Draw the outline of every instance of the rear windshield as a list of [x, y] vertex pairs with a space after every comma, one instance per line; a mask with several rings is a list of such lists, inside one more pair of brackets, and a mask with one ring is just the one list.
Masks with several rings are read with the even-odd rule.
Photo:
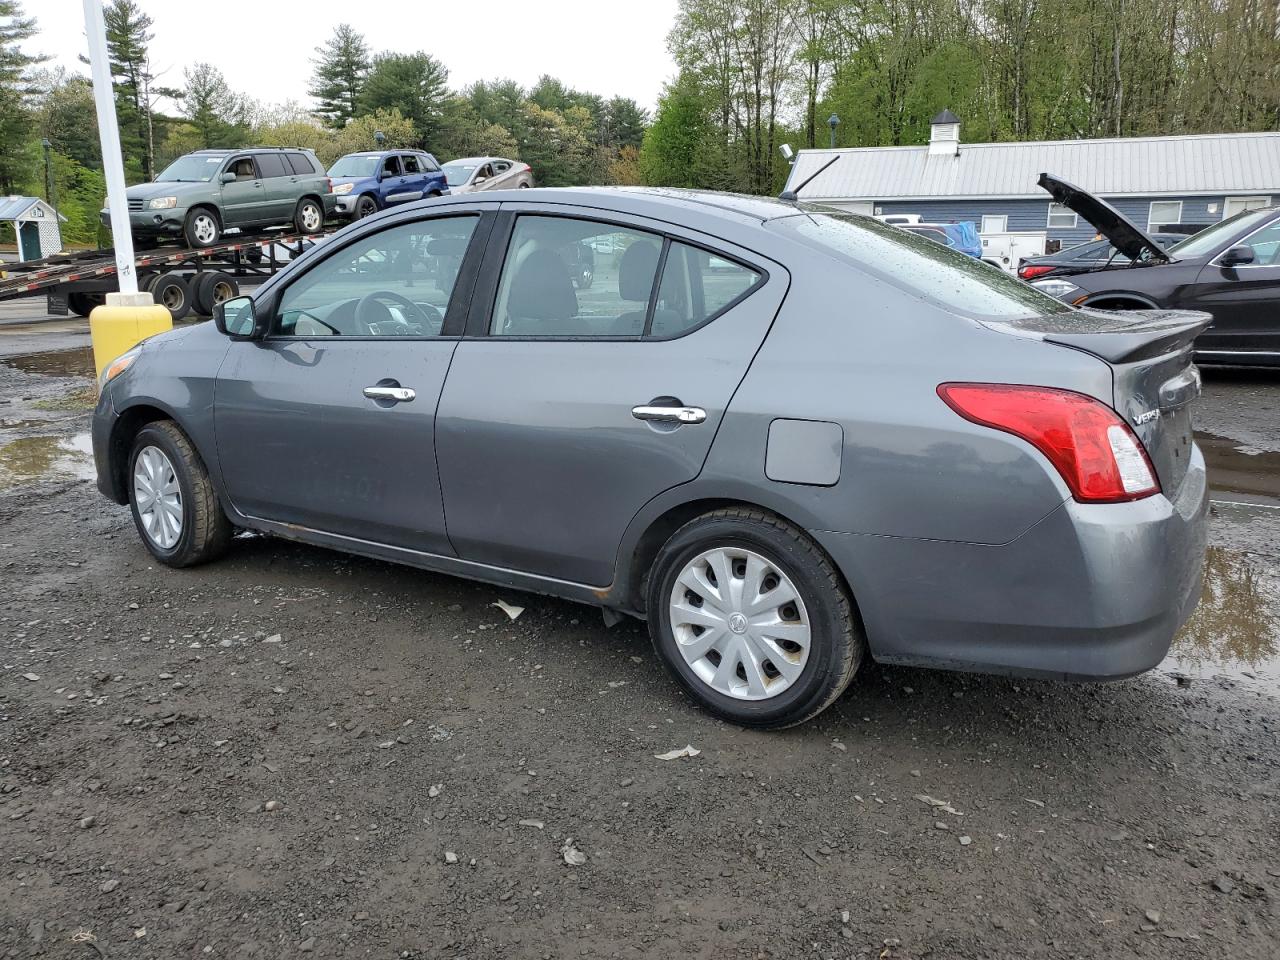
[[793, 235], [802, 242], [923, 299], [957, 314], [983, 319], [1006, 319], [1057, 314], [1071, 309], [1063, 303], [1010, 276], [994, 266], [906, 230], [867, 217], [816, 212], [803, 216], [787, 217], [770, 222], [771, 227]]

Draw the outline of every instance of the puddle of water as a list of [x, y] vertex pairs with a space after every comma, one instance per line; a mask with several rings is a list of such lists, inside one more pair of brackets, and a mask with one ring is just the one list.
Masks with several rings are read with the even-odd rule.
[[95, 372], [92, 349], [87, 347], [73, 349], [30, 353], [0, 358], [0, 363], [28, 373], [59, 377], [79, 377], [94, 378]]
[[95, 474], [90, 435], [86, 432], [69, 437], [36, 436], [16, 439], [0, 446], [0, 490], [33, 480], [55, 478], [93, 479]]
[[1194, 677], [1227, 676], [1261, 684], [1280, 694], [1280, 571], [1274, 563], [1254, 555], [1212, 546], [1207, 551], [1204, 587], [1198, 608], [1174, 640], [1173, 647], [1161, 669]]
[[1205, 456], [1211, 491], [1267, 498], [1280, 502], [1280, 453], [1260, 451], [1256, 453], [1247, 452], [1236, 442], [1210, 434], [1198, 433], [1195, 440]]
[[0, 324], [0, 337], [13, 336], [27, 336], [35, 334], [65, 334], [72, 333], [85, 334], [89, 333], [88, 319], [74, 319], [66, 321], [38, 321]]

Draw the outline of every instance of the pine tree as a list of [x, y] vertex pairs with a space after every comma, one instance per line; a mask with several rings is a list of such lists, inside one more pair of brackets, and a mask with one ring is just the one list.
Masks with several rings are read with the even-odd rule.
[[24, 51], [21, 45], [36, 33], [36, 19], [25, 16], [20, 2], [16, 0], [0, 0], [0, 192], [12, 193], [15, 183], [26, 174], [24, 148], [32, 130], [33, 119], [28, 102], [32, 93], [30, 67], [48, 58]]
[[364, 37], [347, 24], [339, 24], [330, 40], [322, 47], [316, 48], [312, 86], [307, 93], [318, 101], [317, 113], [331, 128], [340, 129], [358, 112], [360, 94], [370, 68], [370, 53]]
[[247, 105], [244, 98], [232, 90], [219, 70], [208, 63], [199, 62], [184, 70], [186, 85], [181, 95], [185, 116], [195, 130], [201, 147], [237, 147], [243, 144], [248, 134]]
[[416, 146], [433, 149], [440, 132], [449, 91], [447, 85], [448, 71], [439, 60], [423, 52], [411, 54], [384, 53], [376, 57], [362, 88], [359, 100], [360, 112], [366, 114], [382, 110], [397, 110], [414, 125], [416, 132]]

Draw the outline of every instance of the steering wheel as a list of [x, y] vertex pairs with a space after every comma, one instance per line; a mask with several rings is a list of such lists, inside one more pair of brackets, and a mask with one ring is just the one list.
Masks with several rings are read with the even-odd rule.
[[[355, 323], [369, 333], [374, 335], [378, 333], [377, 327], [384, 323], [390, 322], [405, 326], [420, 326], [425, 333], [433, 324], [442, 325], [443, 317], [439, 310], [429, 304], [420, 305], [398, 294], [388, 291], [375, 291], [362, 297], [357, 303], [354, 314]], [[415, 324], [407, 321], [400, 323], [394, 319], [383, 301], [391, 302], [405, 309], [408, 315], [416, 315], [419, 319]]]

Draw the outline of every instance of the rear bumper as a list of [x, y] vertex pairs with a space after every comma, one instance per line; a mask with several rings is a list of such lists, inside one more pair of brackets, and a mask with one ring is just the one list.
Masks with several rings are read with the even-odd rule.
[[1189, 470], [1173, 501], [1162, 495], [1131, 503], [1091, 505], [1068, 501], [1020, 537], [1001, 546], [814, 532], [844, 571], [859, 604], [873, 656], [880, 662], [1057, 679], [1115, 680], [1150, 670], [1165, 657], [1175, 632], [1190, 615], [1199, 599], [1207, 531], [1208, 496], [1204, 459], [1194, 446]]

